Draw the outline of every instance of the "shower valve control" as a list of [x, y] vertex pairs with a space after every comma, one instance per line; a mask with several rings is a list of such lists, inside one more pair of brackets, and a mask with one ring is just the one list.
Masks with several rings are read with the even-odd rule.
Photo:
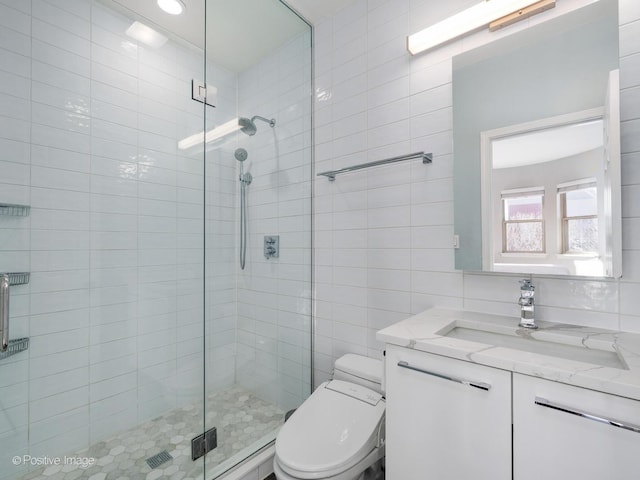
[[273, 258], [279, 258], [279, 235], [269, 235], [264, 237], [264, 255], [266, 259]]

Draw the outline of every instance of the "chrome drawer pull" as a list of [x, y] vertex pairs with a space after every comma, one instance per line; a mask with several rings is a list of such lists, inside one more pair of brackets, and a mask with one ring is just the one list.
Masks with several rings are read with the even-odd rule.
[[535, 396], [535, 404], [548, 408], [556, 410], [574, 415], [591, 420], [634, 432], [640, 433], [640, 426], [635, 425], [628, 423], [624, 423], [621, 421], [602, 417], [582, 411], [571, 409], [573, 408], [550, 402], [546, 399]]
[[415, 371], [458, 383], [487, 391], [489, 391], [492, 385], [482, 382], [476, 382], [468, 380], [462, 379], [433, 372], [418, 368], [410, 365], [405, 361], [399, 361], [397, 364], [399, 367]]
[[0, 352], [6, 352], [9, 344], [9, 292], [10, 282], [9, 275], [5, 274], [0, 274]]

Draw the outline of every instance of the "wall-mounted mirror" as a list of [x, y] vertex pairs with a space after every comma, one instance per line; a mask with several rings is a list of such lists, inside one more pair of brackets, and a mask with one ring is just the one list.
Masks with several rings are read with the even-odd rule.
[[621, 275], [620, 216], [619, 89], [618, 76], [618, 0], [600, 0], [453, 58], [454, 180], [455, 232], [460, 240], [456, 253], [456, 268], [471, 271], [493, 271], [599, 277], [617, 277]]

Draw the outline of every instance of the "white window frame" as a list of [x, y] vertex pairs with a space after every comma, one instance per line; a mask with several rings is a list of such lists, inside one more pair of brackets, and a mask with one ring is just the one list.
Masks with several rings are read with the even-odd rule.
[[[579, 252], [568, 250], [569, 241], [568, 236], [568, 224], [569, 220], [584, 219], [594, 219], [598, 220], [599, 216], [596, 207], [596, 214], [584, 216], [567, 216], [566, 211], [566, 193], [572, 191], [590, 188], [598, 188], [596, 179], [582, 179], [577, 181], [562, 184], [557, 186], [558, 222], [558, 226], [560, 234], [558, 249], [559, 255], [590, 255], [588, 256], [598, 255], [600, 246], [595, 251], [585, 252]], [[599, 224], [599, 229], [602, 227]]]
[[[533, 187], [526, 188], [507, 190], [500, 193], [501, 200], [502, 214], [502, 246], [501, 250], [503, 254], [516, 254], [520, 255], [525, 254], [546, 254], [546, 234], [545, 227], [546, 219], [544, 214], [545, 194], [544, 187]], [[542, 249], [538, 251], [511, 251], [507, 250], [507, 228], [508, 224], [518, 224], [520, 223], [540, 223], [542, 226]], [[542, 196], [542, 215], [541, 219], [521, 220], [508, 220], [505, 216], [505, 200], [512, 198], [522, 198], [532, 196]]]

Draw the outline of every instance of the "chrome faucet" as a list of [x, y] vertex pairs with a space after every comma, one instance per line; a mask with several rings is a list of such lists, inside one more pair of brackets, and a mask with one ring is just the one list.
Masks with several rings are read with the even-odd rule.
[[520, 290], [520, 297], [518, 303], [521, 308], [521, 317], [519, 325], [521, 327], [533, 329], [539, 328], [535, 325], [534, 312], [534, 302], [535, 288], [531, 282], [531, 280], [523, 279], [519, 281], [521, 285]]

